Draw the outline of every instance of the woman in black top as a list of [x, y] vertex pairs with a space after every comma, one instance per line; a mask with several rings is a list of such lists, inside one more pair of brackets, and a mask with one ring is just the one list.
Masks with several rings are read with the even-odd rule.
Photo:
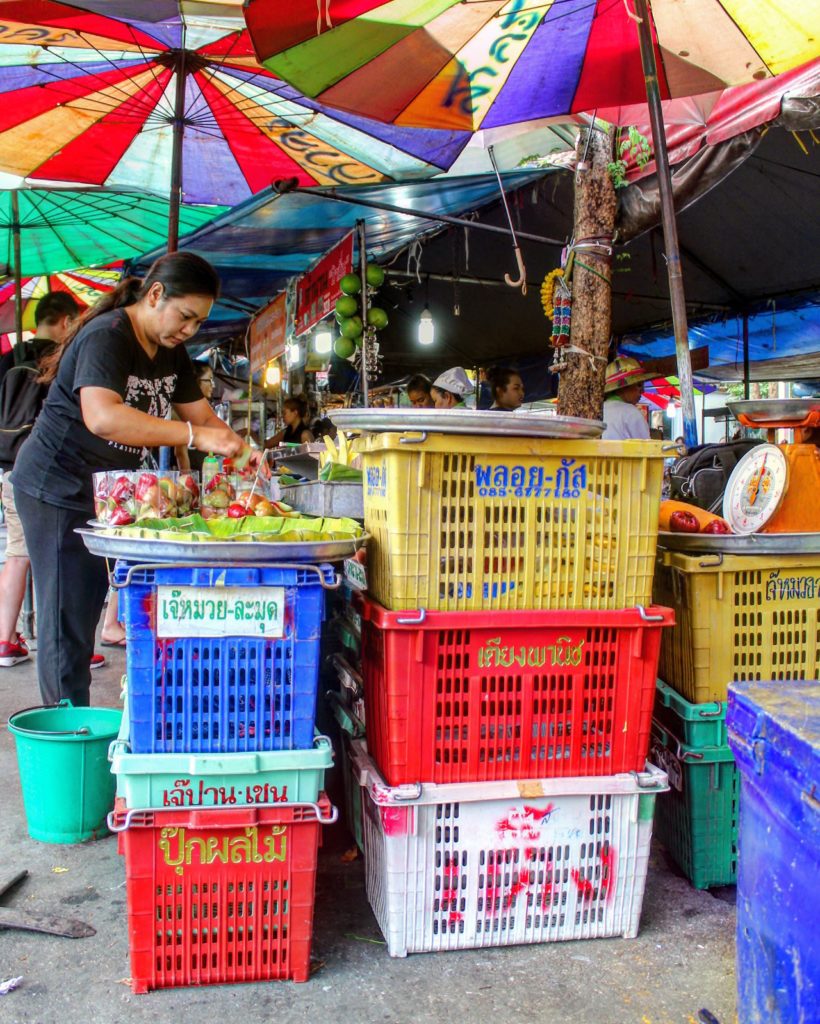
[[285, 424], [285, 428], [267, 440], [265, 447], [269, 449], [282, 444], [307, 444], [313, 441], [314, 437], [306, 421], [307, 417], [307, 404], [299, 397], [290, 397], [283, 402], [283, 417]]
[[[219, 279], [210, 264], [192, 253], [174, 253], [156, 260], [144, 279], [127, 278], [86, 315], [79, 329], [45, 376], [55, 377], [43, 410], [17, 459], [13, 474], [17, 505], [29, 549], [36, 593], [38, 632], [38, 674], [42, 699], [48, 704], [67, 697], [77, 705], [89, 704], [90, 665], [95, 632], [107, 588], [105, 560], [90, 554], [75, 531], [93, 516], [92, 474], [99, 470], [138, 468], [146, 448], [181, 445], [234, 457], [243, 449], [243, 440], [215, 416], [199, 387], [185, 345], [208, 316], [219, 291]], [[172, 405], [180, 420], [166, 419]]]

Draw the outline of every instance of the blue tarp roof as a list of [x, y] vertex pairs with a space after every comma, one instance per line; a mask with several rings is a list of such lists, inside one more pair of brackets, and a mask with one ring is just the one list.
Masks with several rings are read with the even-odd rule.
[[[754, 363], [798, 356], [820, 355], [820, 290], [801, 296], [759, 304], [751, 310], [748, 319], [749, 341], [749, 361]], [[708, 346], [710, 369], [743, 364], [743, 317], [738, 315], [691, 322], [689, 326], [689, 342], [692, 349]], [[668, 330], [625, 335], [619, 346], [620, 350], [638, 358], [655, 358], [673, 355], [675, 350], [674, 335]]]
[[[284, 288], [289, 278], [303, 274], [317, 259], [343, 237], [361, 219], [367, 219], [367, 252], [377, 259], [407, 244], [416, 236], [438, 226], [429, 219], [367, 208], [299, 192], [279, 195], [268, 189], [213, 221], [207, 228], [181, 238], [179, 248], [193, 251], [207, 259], [219, 270], [225, 299], [237, 299], [251, 308], [258, 308]], [[428, 213], [457, 216], [477, 209], [499, 198], [499, 189], [495, 175], [473, 175], [432, 181], [336, 188], [333, 193], [363, 201], [370, 200]], [[238, 319], [236, 308], [228, 302], [219, 302], [209, 322], [209, 334]], [[551, 172], [541, 169], [503, 174], [505, 190], [514, 190]], [[163, 252], [157, 249], [138, 260], [138, 267], [144, 267]]]

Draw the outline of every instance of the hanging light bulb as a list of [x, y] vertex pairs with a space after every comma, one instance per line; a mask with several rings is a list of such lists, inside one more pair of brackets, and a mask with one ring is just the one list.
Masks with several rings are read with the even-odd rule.
[[314, 336], [314, 352], [319, 355], [329, 354], [332, 348], [333, 340], [332, 331], [325, 329], [316, 332]]
[[264, 378], [266, 387], [276, 387], [280, 385], [281, 381], [281, 370], [277, 362], [271, 362], [267, 364]]
[[426, 304], [420, 316], [418, 328], [418, 340], [420, 345], [430, 345], [434, 343], [435, 337], [435, 324], [432, 314]]

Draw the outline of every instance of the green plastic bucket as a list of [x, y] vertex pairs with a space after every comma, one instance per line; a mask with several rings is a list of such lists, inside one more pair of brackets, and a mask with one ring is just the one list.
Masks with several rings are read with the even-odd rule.
[[108, 746], [117, 736], [122, 715], [120, 709], [75, 707], [67, 700], [57, 705], [25, 709], [9, 717], [8, 726], [15, 738], [21, 786], [29, 834], [33, 839], [49, 843], [77, 843], [107, 835], [106, 816], [114, 807], [115, 783], [108, 760]]

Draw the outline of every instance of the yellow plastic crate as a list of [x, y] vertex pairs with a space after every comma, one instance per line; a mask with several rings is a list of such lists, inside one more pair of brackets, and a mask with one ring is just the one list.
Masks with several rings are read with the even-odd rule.
[[375, 598], [390, 610], [551, 609], [572, 608], [615, 609], [650, 603], [654, 567], [663, 459], [659, 441], [577, 441], [388, 433], [367, 436], [358, 443], [363, 454], [365, 527], [373, 537], [368, 554], [368, 587]]
[[691, 702], [725, 701], [730, 681], [760, 680], [815, 679], [820, 668], [820, 555], [752, 556], [689, 555], [664, 551], [659, 558], [653, 599], [675, 609], [675, 626], [663, 631], [659, 676]]

